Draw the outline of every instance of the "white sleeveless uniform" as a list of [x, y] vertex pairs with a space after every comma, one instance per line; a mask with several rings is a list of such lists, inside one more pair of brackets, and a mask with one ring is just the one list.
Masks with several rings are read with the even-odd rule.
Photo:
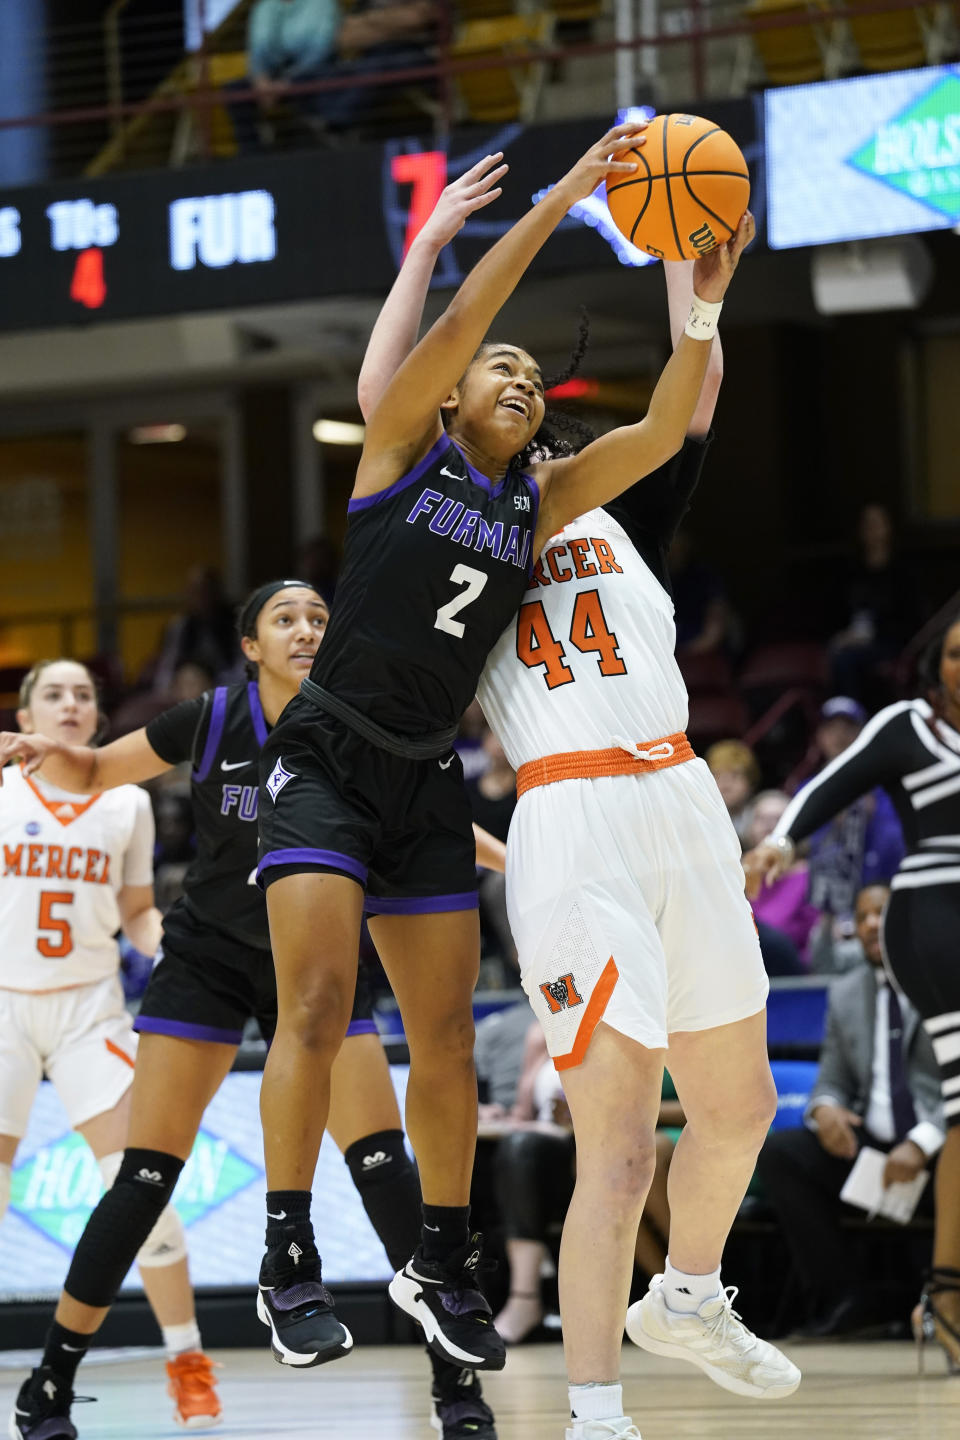
[[154, 823], [148, 795], [136, 786], [123, 786], [90, 798], [65, 792], [10, 765], [4, 770], [0, 798], [0, 1133], [21, 1137], [25, 1131], [36, 1089], [44, 1073], [55, 1085], [74, 1127], [114, 1107], [131, 1083], [136, 1042], [119, 979], [119, 951], [114, 936], [121, 926], [116, 894], [124, 887], [153, 884]]
[[[669, 1034], [729, 1024], [764, 1009], [768, 986], [740, 862], [740, 843], [706, 763], [696, 759], [669, 768], [621, 776], [557, 782], [532, 788], [520, 798], [511, 824], [507, 854], [507, 904], [524, 985], [559, 1070], [579, 1062], [600, 1019], [649, 1048], [666, 1047]], [[543, 549], [519, 614], [489, 655], [478, 692], [484, 712], [513, 766], [562, 752], [637, 747], [686, 729], [688, 696], [676, 662], [673, 603], [615, 518], [598, 508], [572, 522]]]

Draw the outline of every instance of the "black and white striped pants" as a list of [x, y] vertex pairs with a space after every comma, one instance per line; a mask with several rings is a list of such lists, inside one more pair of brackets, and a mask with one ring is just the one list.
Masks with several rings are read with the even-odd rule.
[[960, 1126], [960, 881], [897, 886], [896, 879], [884, 917], [883, 939], [886, 961], [897, 983], [920, 1014], [932, 1042], [940, 1070], [946, 1124], [950, 1127]]

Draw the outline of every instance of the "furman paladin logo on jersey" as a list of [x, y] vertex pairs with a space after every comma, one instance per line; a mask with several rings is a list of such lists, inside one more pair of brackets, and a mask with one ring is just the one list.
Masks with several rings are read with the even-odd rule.
[[583, 999], [577, 990], [572, 972], [560, 977], [556, 980], [542, 983], [539, 988], [549, 1007], [551, 1014], [555, 1015], [563, 1011], [583, 1004]]
[[284, 766], [281, 757], [277, 762], [266, 783], [266, 788], [271, 798], [275, 802], [279, 793], [288, 782], [296, 777], [295, 772], [289, 772]]

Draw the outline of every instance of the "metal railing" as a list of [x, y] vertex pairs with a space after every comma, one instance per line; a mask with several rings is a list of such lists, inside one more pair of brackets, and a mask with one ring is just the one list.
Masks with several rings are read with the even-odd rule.
[[[668, 77], [665, 99], [675, 96], [690, 100], [742, 91], [748, 71], [733, 55], [748, 53], [769, 33], [821, 26], [849, 27], [859, 21], [915, 11], [924, 34], [930, 32], [930, 16], [940, 16], [935, 59], [945, 57], [955, 39], [955, 7], [916, 0], [859, 0], [838, 4], [799, 0], [789, 9], [762, 11], [756, 0], [751, 8], [737, 0], [613, 0], [588, 33], [562, 31], [550, 44], [495, 54], [464, 54], [457, 47], [456, 5], [440, 4], [436, 41], [419, 66], [291, 83], [282, 93], [294, 99], [360, 86], [379, 99], [418, 87], [429, 92], [429, 124], [441, 136], [463, 115], [458, 109], [457, 78], [485, 71], [522, 69], [538, 62], [558, 74], [579, 61], [610, 61], [608, 95], [620, 105], [656, 98], [659, 80]], [[0, 133], [39, 128], [48, 134], [50, 173], [99, 173], [116, 166], [170, 163], [169, 136], [162, 135], [152, 156], [130, 144], [132, 134], [152, 123], [172, 125], [183, 115], [192, 118], [196, 159], [214, 155], [213, 111], [258, 97], [253, 86], [236, 85], [228, 92], [213, 81], [218, 54], [242, 52], [246, 3], [238, 4], [215, 33], [204, 31], [198, 50], [185, 51], [182, 5], [160, 15], [138, 13], [138, 0], [116, 0], [102, 22], [55, 27], [46, 33], [47, 106], [33, 114], [0, 114]], [[848, 69], [858, 68], [857, 50], [850, 42]], [[39, 57], [26, 55], [22, 63], [36, 63]], [[518, 11], [531, 8], [518, 0]]]

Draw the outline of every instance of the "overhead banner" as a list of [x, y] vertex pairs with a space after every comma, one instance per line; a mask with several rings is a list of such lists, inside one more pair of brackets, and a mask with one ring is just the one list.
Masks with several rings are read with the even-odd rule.
[[[511, 166], [500, 199], [471, 218], [440, 259], [435, 284], [455, 285], [496, 239], [545, 194], [613, 120], [612, 116], [540, 126], [509, 125], [454, 134], [447, 152], [414, 138], [378, 145], [248, 157], [205, 167], [92, 180], [83, 179], [0, 193], [0, 331], [207, 311], [388, 290], [411, 240], [444, 186], [490, 152], [502, 150]], [[636, 263], [610, 221], [602, 197], [592, 196], [564, 220], [530, 269], [542, 274]], [[759, 154], [753, 104], [747, 100], [710, 103], [709, 116], [730, 131], [754, 166]]]
[[766, 91], [765, 107], [768, 243], [774, 248], [805, 246], [950, 228], [960, 223], [960, 68], [954, 64]]

